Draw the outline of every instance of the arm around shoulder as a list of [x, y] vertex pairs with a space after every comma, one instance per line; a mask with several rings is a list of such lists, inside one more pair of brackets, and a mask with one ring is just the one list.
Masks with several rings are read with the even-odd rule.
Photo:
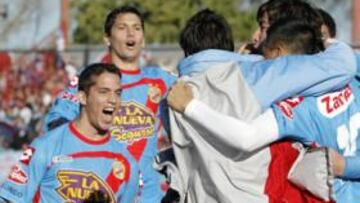
[[274, 115], [271, 109], [268, 110], [251, 122], [246, 122], [233, 117], [222, 114], [212, 109], [205, 104], [195, 99], [193, 99], [186, 108], [184, 113], [186, 117], [194, 122], [199, 126], [210, 132], [208, 136], [216, 139], [224, 144], [224, 146], [232, 148], [233, 150], [252, 151], [279, 139], [277, 123]]

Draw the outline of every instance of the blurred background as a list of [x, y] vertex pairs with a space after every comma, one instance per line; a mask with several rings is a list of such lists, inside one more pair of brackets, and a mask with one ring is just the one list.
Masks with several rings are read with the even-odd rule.
[[[143, 64], [156, 64], [166, 69], [174, 71], [178, 62], [183, 56], [177, 42], [180, 29], [184, 26], [187, 19], [200, 9], [208, 7], [225, 16], [233, 28], [233, 34], [238, 48], [242, 43], [250, 41], [253, 31], [258, 27], [255, 19], [257, 9], [264, 0], [49, 0], [0, 0], [0, 148], [0, 181], [8, 173], [6, 169], [14, 162], [19, 150], [34, 138], [42, 133], [42, 120], [55, 96], [64, 88], [69, 80], [83, 66], [100, 59], [107, 53], [103, 42], [103, 24], [107, 13], [114, 7], [125, 4], [131, 4], [139, 7], [144, 14], [146, 27], [145, 33], [147, 45], [142, 58]], [[350, 44], [356, 49], [360, 48], [360, 0], [315, 0], [309, 2], [329, 12], [336, 21], [338, 33], [338, 38]]]

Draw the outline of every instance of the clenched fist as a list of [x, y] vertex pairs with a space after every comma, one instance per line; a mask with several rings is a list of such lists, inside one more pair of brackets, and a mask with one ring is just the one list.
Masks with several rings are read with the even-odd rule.
[[183, 113], [184, 112], [186, 107], [193, 98], [193, 94], [190, 86], [186, 84], [182, 81], [178, 81], [178, 82], [174, 84], [171, 88], [169, 93], [167, 97], [167, 101], [169, 106], [174, 110], [178, 112]]

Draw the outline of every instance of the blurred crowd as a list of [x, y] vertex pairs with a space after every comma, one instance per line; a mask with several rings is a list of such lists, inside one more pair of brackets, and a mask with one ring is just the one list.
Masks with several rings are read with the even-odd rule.
[[2, 148], [9, 148], [18, 149], [22, 148], [24, 144], [29, 143], [36, 136], [42, 133], [43, 126], [42, 125], [43, 116], [51, 104], [53, 99], [67, 84], [68, 77], [64, 67], [64, 64], [56, 52], [50, 51], [48, 52], [35, 53], [33, 52], [14, 56], [10, 54], [12, 61], [10, 64], [2, 64], [0, 75], [0, 95], [2, 95], [0, 102], [0, 143]]

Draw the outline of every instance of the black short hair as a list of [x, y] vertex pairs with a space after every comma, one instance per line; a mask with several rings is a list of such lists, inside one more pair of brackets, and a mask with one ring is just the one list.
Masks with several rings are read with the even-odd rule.
[[324, 10], [319, 8], [318, 10], [317, 8], [317, 10], [321, 16], [323, 21], [323, 24], [326, 25], [329, 31], [329, 33], [330, 37], [335, 38], [336, 36], [336, 24], [333, 18], [329, 13]]
[[119, 76], [119, 80], [121, 77], [121, 73], [118, 68], [114, 64], [102, 63], [93, 63], [95, 64], [91, 64], [84, 69], [81, 73], [79, 77], [79, 83], [78, 87], [79, 91], [89, 92], [90, 88], [95, 84], [95, 78], [105, 72], [115, 74]]
[[128, 5], [124, 6], [118, 7], [110, 11], [110, 12], [107, 16], [104, 25], [104, 32], [107, 36], [111, 36], [111, 30], [115, 22], [117, 17], [122, 14], [129, 13], [135, 14], [140, 20], [143, 31], [145, 31], [144, 21], [144, 17], [140, 10], [133, 6], [129, 6]]
[[209, 9], [205, 9], [200, 11], [188, 20], [186, 25], [181, 32], [179, 41], [180, 45], [184, 52], [185, 56], [191, 55], [198, 52], [208, 49], [219, 49], [231, 51], [234, 51], [234, 42], [231, 29], [229, 25], [223, 16], [217, 14], [213, 11]]
[[274, 23], [279, 20], [286, 19], [301, 19], [305, 23], [307, 23], [312, 26], [316, 29], [317, 34], [321, 36], [321, 31], [322, 19], [320, 14], [317, 10], [313, 8], [313, 6], [306, 2], [302, 0], [272, 0], [267, 2], [260, 7], [257, 14], [257, 19], [260, 24], [261, 20], [265, 13], [268, 15], [270, 26]]
[[283, 19], [276, 22], [270, 26], [267, 32], [267, 37], [263, 44], [263, 49], [272, 49], [278, 45], [282, 44], [287, 47], [291, 54], [313, 54], [318, 52], [324, 49], [323, 43], [321, 37], [319, 37], [313, 27], [303, 21], [296, 19]]

